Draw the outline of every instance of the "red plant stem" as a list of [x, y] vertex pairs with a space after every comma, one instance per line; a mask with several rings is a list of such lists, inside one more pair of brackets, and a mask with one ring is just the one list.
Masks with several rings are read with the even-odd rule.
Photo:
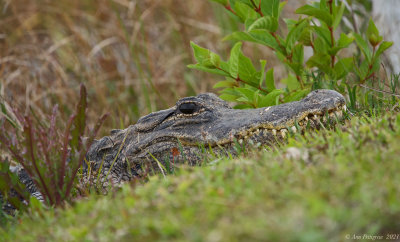
[[[328, 28], [330, 32], [331, 43], [331, 47], [333, 48], [335, 43], [334, 42], [333, 28], [332, 26], [328, 26]], [[331, 67], [334, 68], [335, 60], [335, 55], [331, 55]]]
[[73, 183], [78, 170], [81, 167], [84, 160], [84, 155], [85, 157], [86, 153], [90, 148], [94, 140], [94, 138], [98, 132], [98, 131], [104, 122], [105, 120], [109, 115], [108, 113], [106, 114], [105, 114], [100, 118], [98, 120], [95, 127], [87, 140], [86, 149], [83, 149], [80, 151], [78, 164], [72, 172], [72, 175], [68, 184], [67, 185], [66, 194], [65, 192], [65, 197], [68, 197], [70, 192], [72, 188]]
[[230, 4], [226, 5], [224, 7], [235, 15], [237, 16], [237, 13], [231, 8]]
[[62, 151], [62, 157], [61, 162], [58, 173], [59, 175], [59, 177], [58, 186], [61, 191], [63, 189], [65, 173], [66, 166], [67, 160], [68, 151], [69, 137], [71, 127], [74, 120], [76, 116], [75, 115], [71, 115], [69, 119], [67, 125], [66, 129], [65, 129], [63, 146]]
[[27, 117], [26, 116], [27, 124], [28, 125], [25, 125], [24, 129], [26, 129], [27, 135], [27, 143], [29, 154], [31, 157], [31, 161], [36, 172], [39, 177], [40, 181], [45, 192], [51, 203], [52, 204], [54, 204], [54, 201], [40, 172], [38, 168], [33, 150], [33, 142], [34, 136], [31, 122], [29, 118]]
[[376, 46], [373, 46], [373, 54], [371, 60], [371, 62], [368, 67], [368, 71], [369, 75], [362, 80], [361, 81], [362, 84], [367, 80], [372, 77], [374, 76], [375, 72], [372, 72], [371, 74], [370, 71], [372, 70], [373, 66], [372, 60], [373, 61], [376, 49]]

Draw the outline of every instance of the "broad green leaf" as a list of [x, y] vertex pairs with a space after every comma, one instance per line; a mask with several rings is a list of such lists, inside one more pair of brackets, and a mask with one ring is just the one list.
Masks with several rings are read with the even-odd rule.
[[296, 77], [291, 74], [289, 74], [287, 78], [281, 80], [282, 83], [286, 84], [288, 89], [290, 90], [288, 91], [293, 91], [299, 89], [301, 87], [299, 82], [296, 78]]
[[247, 99], [248, 102], [252, 102], [255, 94], [255, 90], [252, 89], [248, 87], [238, 87], [234, 89], [236, 90], [243, 99], [240, 100], [238, 98], [238, 101], [245, 101], [244, 99]]
[[231, 50], [230, 55], [229, 62], [228, 60], [229, 66], [229, 72], [232, 78], [237, 78], [239, 74], [239, 63], [240, 49], [243, 43], [239, 42], [235, 44]]
[[252, 37], [263, 44], [272, 48], [276, 50], [279, 50], [280, 48], [278, 43], [273, 35], [266, 30], [254, 29], [256, 30], [249, 31], [249, 33], [251, 36]]
[[[341, 1], [340, 4], [340, 6], [334, 10], [333, 15], [333, 24], [332, 22], [333, 29], [334, 31], [338, 27], [340, 22], [341, 22], [345, 8], [345, 5], [343, 1]], [[333, 5], [335, 5], [334, 3]]]
[[342, 48], [346, 48], [347, 47], [353, 42], [355, 38], [354, 37], [351, 33], [347, 35], [343, 33], [341, 33], [340, 37], [337, 42], [337, 45]]
[[366, 58], [369, 63], [371, 60], [372, 53], [369, 47], [368, 46], [367, 42], [362, 38], [362, 36], [356, 33], [354, 33], [355, 40], [360, 49]]
[[[281, 6], [279, 5], [281, 5], [279, 0], [262, 0], [261, 3], [261, 10], [264, 15], [265, 16], [269, 16], [277, 18], [279, 17], [280, 9], [280, 7], [283, 8], [284, 4]], [[254, 1], [257, 3], [259, 3], [259, 0]]]
[[330, 69], [331, 63], [331, 57], [327, 54], [321, 53], [317, 53], [312, 56], [309, 59], [306, 63], [307, 66], [311, 68], [312, 67], [316, 67], [325, 72], [326, 74], [331, 75], [331, 67]]
[[276, 105], [279, 103], [279, 96], [284, 93], [284, 91], [280, 89], [275, 89], [266, 95], [262, 97], [258, 100], [257, 106], [260, 107], [266, 107]]
[[252, 61], [247, 57], [242, 54], [240, 50], [239, 57], [239, 63], [238, 74], [240, 79], [245, 81], [253, 85], [258, 86], [258, 79], [252, 79], [254, 78], [257, 71], [253, 65]]
[[212, 65], [216, 67], [220, 67], [221, 59], [220, 61], [220, 56], [212, 52], [210, 52], [210, 61]]
[[223, 40], [226, 41], [226, 40], [247, 41], [252, 42], [268, 46], [276, 50], [280, 48], [277, 42], [270, 32], [266, 30], [265, 30], [256, 29], [249, 32], [235, 32], [230, 35], [226, 36]]
[[376, 50], [375, 56], [379, 57], [382, 53], [393, 45], [393, 42], [383, 41], [379, 46], [377, 52]]
[[266, 88], [268, 92], [271, 92], [276, 89], [274, 81], [274, 69], [272, 68], [268, 70], [266, 74]]
[[339, 80], [345, 77], [353, 68], [353, 57], [349, 57], [347, 58], [343, 58], [338, 60], [334, 67], [334, 75], [336, 80]]
[[234, 4], [234, 9], [237, 15], [241, 20], [243, 23], [247, 20], [245, 19], [255, 19], [259, 16], [258, 15], [251, 7], [246, 4], [242, 2], [236, 1]]
[[328, 28], [319, 26], [313, 26], [314, 29], [318, 36], [322, 38], [328, 46], [332, 46], [330, 32]]
[[304, 60], [304, 46], [302, 44], [298, 44], [294, 46], [292, 54], [292, 59], [294, 63], [298, 63], [302, 65]]
[[230, 77], [229, 73], [219, 69], [206, 67], [198, 63], [196, 64], [191, 64], [186, 66], [191, 69], [195, 69], [203, 71], [210, 73], [224, 76], [229, 77]]
[[256, 29], [265, 29], [271, 32], [275, 32], [277, 30], [278, 26], [278, 19], [274, 17], [269, 16], [266, 16], [262, 17], [253, 22], [253, 24], [249, 26], [248, 31], [250, 31]]
[[305, 46], [311, 46], [312, 44], [312, 37], [313, 31], [312, 33], [313, 28], [309, 26], [302, 31], [302, 32], [299, 38], [298, 37], [298, 42], [299, 42]]
[[295, 12], [298, 14], [302, 14], [314, 17], [325, 23], [329, 26], [332, 26], [332, 18], [329, 12], [329, 11], [324, 10], [313, 7], [309, 5], [304, 5], [296, 10]]
[[223, 100], [230, 102], [236, 102], [236, 101], [238, 97], [236, 95], [226, 94], [221, 94], [219, 97]]
[[291, 29], [286, 38], [286, 50], [289, 52], [291, 52], [293, 47], [297, 40], [299, 40], [300, 37], [305, 28], [309, 26], [309, 24], [308, 19], [302, 19]]
[[197, 45], [193, 42], [191, 40], [190, 45], [191, 45], [193, 50], [194, 56], [197, 62], [201, 64], [205, 62], [205, 61], [210, 59], [210, 51], [207, 49], [201, 47]]
[[249, 104], [238, 104], [233, 107], [235, 109], [248, 109], [255, 108], [251, 105]]
[[261, 74], [260, 76], [258, 85], [261, 87], [265, 79], [265, 68], [267, 61], [265, 60], [260, 60], [261, 68]]
[[289, 102], [298, 101], [305, 97], [310, 91], [309, 89], [306, 89], [302, 90], [298, 90], [292, 93], [284, 98], [284, 102]]
[[218, 88], [222, 88], [233, 87], [237, 85], [235, 80], [231, 79], [223, 81], [218, 81], [213, 87], [214, 89]]
[[328, 51], [330, 47], [322, 38], [318, 36], [318, 37], [314, 39], [314, 48], [315, 54], [327, 54]]
[[337, 40], [337, 45], [334, 47], [329, 49], [328, 52], [331, 55], [336, 55], [341, 49], [346, 48], [354, 41], [354, 38], [352, 34], [347, 35], [343, 33], [341, 33], [341, 35], [338, 41]]

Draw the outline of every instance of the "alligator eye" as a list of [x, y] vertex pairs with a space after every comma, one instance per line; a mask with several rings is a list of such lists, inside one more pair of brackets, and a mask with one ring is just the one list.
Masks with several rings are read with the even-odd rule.
[[197, 104], [193, 103], [181, 103], [179, 107], [179, 111], [184, 114], [192, 114], [198, 110], [198, 108]]

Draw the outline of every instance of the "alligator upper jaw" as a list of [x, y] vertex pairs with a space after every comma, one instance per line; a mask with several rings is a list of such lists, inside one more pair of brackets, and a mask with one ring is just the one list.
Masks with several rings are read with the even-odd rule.
[[[268, 143], [272, 136], [277, 136], [284, 137], [287, 132], [300, 131], [299, 129], [305, 129], [310, 122], [312, 127], [315, 127], [317, 123], [323, 122], [328, 118], [335, 120], [342, 118], [345, 108], [345, 101], [342, 95], [334, 91], [328, 90], [318, 90], [311, 93], [305, 98], [300, 101], [273, 106], [265, 108], [241, 110], [232, 109], [227, 107], [215, 107], [211, 115], [206, 118], [203, 116], [185, 120], [185, 125], [172, 125], [167, 128], [158, 130], [154, 130], [147, 135], [140, 135], [142, 141], [132, 144], [132, 148], [129, 153], [142, 153], [155, 147], [159, 150], [164, 149], [171, 149], [171, 146], [179, 146], [177, 139], [184, 146], [193, 146], [204, 145], [214, 147], [233, 143], [236, 139], [237, 141], [257, 138], [255, 142]], [[144, 145], [138, 146], [140, 142]]]
[[200, 143], [213, 146], [231, 143], [236, 139], [240, 141], [250, 139], [258, 136], [257, 140], [263, 144], [262, 137], [270, 137], [270, 134], [284, 137], [287, 132], [298, 132], [307, 127], [311, 122], [311, 127], [317, 126], [321, 123], [325, 123], [328, 119], [336, 121], [342, 119], [344, 112], [346, 109], [344, 97], [335, 91], [329, 90], [318, 90], [311, 93], [305, 98], [300, 101], [273, 106], [265, 108], [241, 110], [229, 109], [222, 109], [218, 115], [219, 118], [213, 122], [206, 123], [200, 127], [202, 131], [202, 137], [197, 136], [198, 140], [186, 139], [180, 139], [184, 145], [195, 145]]

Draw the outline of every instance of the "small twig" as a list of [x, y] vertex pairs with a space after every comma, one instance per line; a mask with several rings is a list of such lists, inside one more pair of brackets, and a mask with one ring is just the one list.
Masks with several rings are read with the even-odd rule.
[[363, 84], [359, 84], [361, 87], [372, 90], [378, 92], [390, 95], [397, 97], [399, 97], [400, 99], [400, 95], [398, 94], [392, 93], [387, 91], [381, 90], [380, 90], [373, 88], [367, 86]]

